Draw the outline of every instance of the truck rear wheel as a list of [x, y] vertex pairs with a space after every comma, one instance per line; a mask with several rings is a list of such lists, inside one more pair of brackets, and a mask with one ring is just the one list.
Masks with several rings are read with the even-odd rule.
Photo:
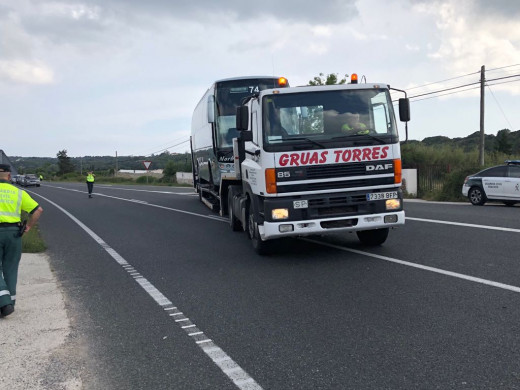
[[265, 255], [269, 253], [271, 248], [271, 242], [267, 241], [262, 241], [258, 228], [258, 226], [254, 211], [251, 203], [249, 203], [247, 213], [248, 217], [247, 218], [247, 223], [248, 227], [247, 231], [248, 235], [251, 240], [254, 249], [257, 254], [261, 255]]
[[377, 229], [361, 231], [356, 232], [358, 238], [362, 244], [370, 246], [377, 246], [383, 244], [386, 240], [388, 236], [389, 232], [389, 228], [383, 228], [381, 229]]

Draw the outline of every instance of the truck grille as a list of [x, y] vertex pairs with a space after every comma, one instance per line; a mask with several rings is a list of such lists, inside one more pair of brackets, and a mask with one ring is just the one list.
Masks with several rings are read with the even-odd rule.
[[373, 178], [328, 182], [307, 183], [286, 185], [277, 185], [277, 193], [302, 192], [335, 189], [348, 189], [352, 188], [376, 186], [394, 184], [394, 177], [385, 177], [383, 178]]
[[307, 168], [307, 179], [315, 179], [334, 178], [339, 177], [358, 176], [362, 176], [366, 174], [365, 164], [359, 164], [355, 164], [343, 165], [337, 165], [311, 166]]
[[[389, 167], [383, 170], [368, 170], [367, 167], [375, 164], [371, 162], [341, 164], [319, 165], [315, 165], [293, 168], [277, 168], [277, 193], [304, 192], [334, 189], [349, 189], [361, 187], [376, 187], [384, 185], [394, 184], [394, 179], [393, 175], [394, 171], [392, 159], [384, 161], [377, 161], [377, 165], [383, 167]], [[342, 180], [322, 182], [324, 179], [340, 179]], [[386, 177], [379, 177], [382, 175], [389, 175]]]

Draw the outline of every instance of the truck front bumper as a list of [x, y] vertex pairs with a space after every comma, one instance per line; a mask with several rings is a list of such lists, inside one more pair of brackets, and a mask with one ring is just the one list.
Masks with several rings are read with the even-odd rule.
[[399, 211], [365, 215], [358, 215], [345, 217], [325, 218], [296, 221], [264, 222], [264, 224], [258, 226], [259, 232], [262, 240], [266, 240], [283, 237], [288, 237], [314, 235], [332, 234], [337, 233], [397, 227], [405, 224], [405, 211]]

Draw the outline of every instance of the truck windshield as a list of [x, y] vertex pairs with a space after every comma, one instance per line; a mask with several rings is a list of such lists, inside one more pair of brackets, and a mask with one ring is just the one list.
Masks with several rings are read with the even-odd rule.
[[216, 83], [216, 96], [215, 100], [216, 108], [216, 116], [217, 146], [220, 148], [232, 147], [232, 139], [237, 137], [238, 133], [236, 129], [236, 109], [244, 98], [252, 95], [266, 89], [278, 87], [278, 78], [252, 78], [250, 79], [240, 79], [221, 81]]
[[266, 95], [262, 99], [262, 113], [264, 133], [264, 147], [266, 151], [283, 151], [306, 148], [315, 149], [322, 145], [328, 148], [341, 147], [349, 144], [356, 145], [367, 144], [397, 143], [397, 130], [393, 108], [388, 90], [373, 88], [369, 89], [336, 90]]

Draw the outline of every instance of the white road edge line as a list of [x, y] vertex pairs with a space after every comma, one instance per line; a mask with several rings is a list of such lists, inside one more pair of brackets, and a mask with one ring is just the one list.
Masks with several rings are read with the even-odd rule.
[[458, 226], [475, 228], [493, 230], [511, 232], [520, 233], [520, 229], [508, 228], [502, 227], [498, 227], [487, 225], [481, 225], [448, 221], [438, 220], [427, 219], [410, 217], [405, 217], [405, 220], [434, 223], [440, 224], [444, 224]]
[[491, 286], [510, 291], [520, 293], [520, 287], [505, 284], [458, 273], [423, 265], [405, 261], [385, 256], [375, 254], [328, 243], [305, 238], [301, 238], [302, 240], [340, 250], [375, 258], [386, 261], [423, 270], [461, 279], [486, 285]]
[[[206, 354], [237, 387], [242, 390], [263, 390], [261, 386], [244, 370], [235, 362], [229, 357], [229, 359], [238, 368], [232, 373], [227, 373], [221, 365], [208, 351], [218, 349], [220, 357], [228, 355], [209, 338], [201, 341], [194, 341]], [[63, 208], [54, 202], [46, 198], [39, 194], [36, 194], [57, 208], [70, 218], [77, 224], [99, 244], [103, 247], [110, 256], [119, 264], [123, 267], [128, 265], [129, 263], [89, 228], [73, 215]], [[173, 305], [167, 298], [148, 281], [143, 277], [134, 279], [163, 309], [165, 306], [169, 307]], [[190, 321], [188, 317], [184, 319], [175, 320], [176, 323], [181, 323], [186, 321]], [[208, 343], [212, 343], [212, 347], [208, 349], [203, 347]], [[239, 375], [236, 374], [239, 370]]]

